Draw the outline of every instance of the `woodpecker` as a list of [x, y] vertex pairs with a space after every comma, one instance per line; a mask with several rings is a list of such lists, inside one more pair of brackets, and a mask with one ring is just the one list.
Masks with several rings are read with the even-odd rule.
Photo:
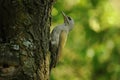
[[64, 23], [55, 27], [52, 31], [51, 34], [51, 40], [50, 44], [51, 58], [50, 69], [50, 71], [52, 67], [53, 69], [56, 65], [62, 52], [62, 48], [63, 49], [67, 39], [67, 37], [70, 31], [73, 29], [74, 25], [74, 21], [71, 17], [67, 16], [62, 10], [62, 14], [64, 19]]

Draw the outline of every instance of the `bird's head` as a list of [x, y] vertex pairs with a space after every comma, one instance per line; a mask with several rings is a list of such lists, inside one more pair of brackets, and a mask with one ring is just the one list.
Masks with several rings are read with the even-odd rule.
[[62, 10], [62, 13], [64, 20], [65, 25], [70, 27], [70, 31], [74, 26], [74, 21], [71, 17], [67, 16]]

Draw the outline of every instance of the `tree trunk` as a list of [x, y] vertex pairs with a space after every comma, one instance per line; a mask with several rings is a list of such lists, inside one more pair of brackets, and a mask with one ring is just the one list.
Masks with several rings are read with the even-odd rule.
[[53, 1], [51, 0], [0, 0], [0, 80], [49, 80], [49, 73], [50, 59], [49, 46], [50, 26], [51, 17], [50, 19], [51, 13], [51, 8], [53, 4]]

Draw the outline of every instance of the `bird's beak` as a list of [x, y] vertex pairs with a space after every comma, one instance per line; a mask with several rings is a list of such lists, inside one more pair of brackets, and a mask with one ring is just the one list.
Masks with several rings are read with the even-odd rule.
[[62, 13], [63, 17], [66, 17], [65, 13], [62, 11]]
[[62, 11], [62, 14], [64, 19], [64, 23], [67, 23], [65, 22], [69, 23], [68, 22], [66, 14]]

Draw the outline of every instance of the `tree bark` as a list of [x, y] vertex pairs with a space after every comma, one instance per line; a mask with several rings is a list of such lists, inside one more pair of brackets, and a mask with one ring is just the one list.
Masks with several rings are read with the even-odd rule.
[[50, 32], [51, 14], [51, 9], [53, 4], [53, 0], [0, 0], [0, 80], [49, 80], [49, 70], [50, 62], [49, 43]]

